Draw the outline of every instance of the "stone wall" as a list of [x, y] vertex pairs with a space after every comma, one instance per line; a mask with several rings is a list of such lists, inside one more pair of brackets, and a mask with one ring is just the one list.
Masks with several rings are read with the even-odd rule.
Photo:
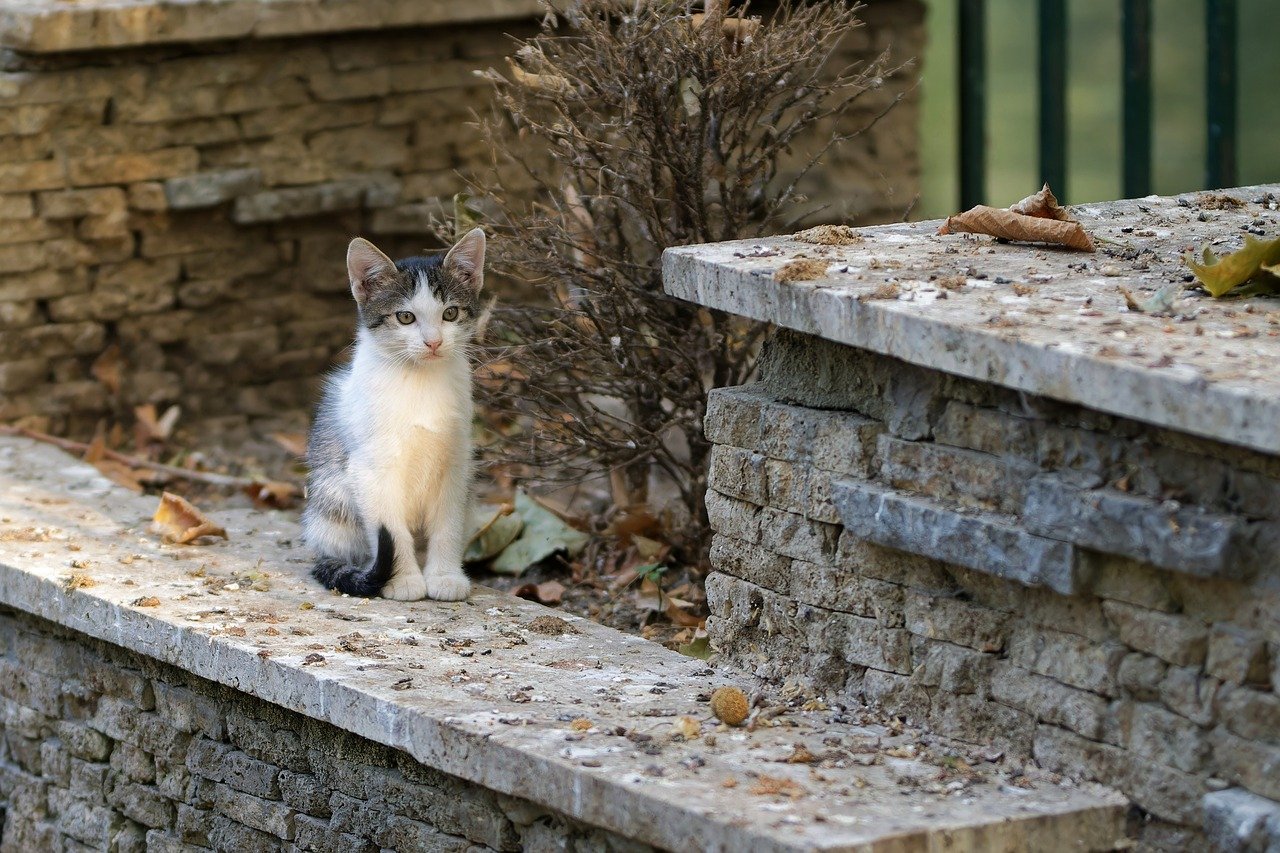
[[524, 800], [504, 796], [425, 767], [403, 753], [26, 614], [5, 609], [0, 614], [0, 714], [4, 723], [0, 760], [1, 848], [14, 851], [146, 853], [196, 853], [200, 851], [322, 851], [369, 853], [377, 851], [606, 850], [644, 851], [652, 848], [559, 816]]
[[760, 385], [713, 391], [705, 426], [714, 447], [707, 508], [714, 528], [708, 628], [721, 658], [776, 682], [799, 681], [840, 698], [863, 698], [948, 735], [994, 747], [1070, 776], [1095, 778], [1122, 790], [1135, 803], [1135, 833], [1157, 848], [1260, 849], [1280, 841], [1280, 588], [1274, 533], [1280, 514], [1280, 459], [935, 371], [784, 330], [768, 346]]
[[[473, 70], [502, 65], [512, 35], [530, 34], [529, 3], [504, 0], [474, 7], [489, 23], [469, 23], [467, 5], [451, 4], [455, 22], [410, 27], [436, 5], [332, 3], [310, 15], [306, 4], [221, 3], [93, 10], [85, 3], [41, 19], [39, 3], [0, 16], [0, 85], [0, 422], [36, 417], [53, 430], [84, 434], [100, 419], [142, 403], [182, 402], [189, 416], [270, 414], [310, 403], [317, 377], [350, 341], [353, 317], [342, 262], [349, 237], [367, 234], [395, 255], [422, 251], [429, 212], [461, 188], [459, 175], [486, 160], [467, 118], [486, 96]], [[916, 192], [915, 107], [908, 102], [863, 137], [832, 154], [826, 177], [868, 188], [837, 209], [866, 221], [898, 217]], [[891, 44], [902, 58], [920, 53], [922, 8], [917, 0], [902, 0], [869, 8], [871, 26], [854, 35], [837, 62], [867, 58]], [[93, 362], [117, 347], [124, 368], [118, 388], [95, 377]], [[857, 120], [868, 119], [911, 80], [908, 73], [894, 90], [874, 94]], [[237, 37], [177, 45], [143, 44], [147, 39], [218, 38], [221, 32]], [[821, 180], [808, 188], [818, 201], [837, 197]], [[503, 189], [519, 193], [522, 178], [506, 174]], [[252, 28], [253, 16], [279, 16]], [[381, 23], [387, 30], [351, 33]], [[210, 17], [202, 35], [197, 16]]]

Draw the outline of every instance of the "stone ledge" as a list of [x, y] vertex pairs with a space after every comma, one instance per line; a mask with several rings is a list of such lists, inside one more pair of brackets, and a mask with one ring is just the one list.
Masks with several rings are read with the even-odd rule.
[[536, 0], [323, 0], [97, 0], [73, 3], [56, 0], [0, 0], [0, 47], [35, 53], [104, 49], [160, 44], [255, 38], [271, 38], [336, 32], [473, 23], [537, 17], [543, 6]]
[[[1199, 208], [1198, 196], [1164, 197], [1077, 206], [1075, 213], [1104, 246], [1096, 255], [993, 242], [965, 235], [936, 237], [937, 220], [860, 229], [861, 241], [846, 247], [823, 247], [783, 237], [667, 249], [662, 263], [667, 293], [704, 305], [944, 371], [1267, 452], [1280, 453], [1280, 376], [1265, 367], [1280, 358], [1280, 337], [1271, 303], [1259, 298], [1215, 301], [1205, 295], [1189, 297], [1184, 310], [1196, 315], [1188, 322], [1126, 310], [1122, 287], [1141, 300], [1166, 283], [1183, 281], [1182, 252], [1212, 240], [1220, 253], [1236, 248], [1239, 236], [1258, 219], [1269, 235], [1280, 233], [1280, 213], [1253, 200], [1280, 192], [1274, 184], [1225, 191], [1241, 204], [1233, 209]], [[813, 281], [779, 282], [774, 273], [797, 255], [831, 261], [826, 274]], [[948, 278], [955, 290], [940, 286], [935, 280]]]
[[[959, 798], [900, 788], [902, 773], [937, 771], [916, 763], [826, 769], [818, 776], [783, 760], [797, 742], [834, 735], [892, 738], [877, 726], [841, 724], [820, 712], [788, 713], [792, 726], [722, 733], [714, 747], [699, 741], [666, 745], [658, 777], [647, 771], [658, 762], [620, 732], [667, 732], [675, 715], [706, 716], [705, 694], [718, 680], [703, 663], [578, 618], [556, 637], [539, 633], [530, 623], [553, 611], [483, 589], [461, 604], [355, 600], [328, 595], [309, 581], [296, 525], [282, 517], [242, 510], [219, 513], [232, 539], [203, 547], [165, 547], [144, 531], [155, 500], [126, 493], [84, 464], [41, 444], [2, 438], [0, 459], [0, 602], [403, 751], [429, 767], [663, 848], [719, 850], [897, 850], [937, 843], [1015, 849], [1096, 849], [1110, 847], [1122, 833], [1123, 800], [1102, 788], [1045, 785], [1015, 796], [991, 783], [979, 783]], [[810, 795], [794, 800], [725, 789], [721, 782], [731, 776], [749, 786], [752, 772], [790, 778]], [[567, 725], [574, 718], [589, 718], [595, 727], [579, 740]], [[68, 591], [72, 573], [91, 577], [93, 585]], [[282, 627], [271, 637], [259, 629], [264, 619]]]

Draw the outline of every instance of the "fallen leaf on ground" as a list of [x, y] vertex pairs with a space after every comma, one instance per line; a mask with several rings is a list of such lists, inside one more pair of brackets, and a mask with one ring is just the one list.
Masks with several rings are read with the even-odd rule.
[[809, 259], [797, 259], [784, 264], [774, 275], [775, 280], [781, 283], [819, 279], [825, 274], [830, 264], [830, 261]]
[[689, 644], [679, 646], [678, 651], [684, 655], [705, 660], [709, 659], [713, 652], [713, 650], [710, 646], [708, 637], [707, 636], [697, 637]]
[[277, 432], [272, 434], [272, 439], [282, 448], [295, 457], [302, 458], [306, 456], [307, 444], [307, 437], [305, 433], [293, 432]]
[[1196, 278], [1198, 283], [1214, 297], [1223, 297], [1239, 286], [1256, 278], [1270, 279], [1264, 283], [1280, 286], [1280, 277], [1271, 269], [1280, 264], [1280, 237], [1267, 240], [1260, 240], [1251, 235], [1246, 235], [1244, 246], [1237, 251], [1221, 257], [1217, 255], [1206, 245], [1202, 250], [1199, 262], [1189, 253], [1184, 259]]
[[699, 738], [701, 734], [701, 724], [697, 719], [687, 716], [682, 716], [675, 721], [672, 726], [672, 731], [673, 735], [681, 737], [686, 740], [693, 740]]
[[468, 518], [469, 543], [463, 559], [467, 563], [482, 562], [498, 555], [518, 537], [524, 528], [524, 520], [516, 512], [513, 504], [506, 503], [498, 505], [477, 502], [471, 509]]
[[119, 392], [121, 380], [122, 354], [119, 345], [112, 344], [97, 357], [91, 366], [90, 372], [106, 389], [113, 396]]
[[557, 581], [552, 580], [537, 584], [527, 583], [517, 588], [513, 593], [518, 597], [548, 605], [560, 604], [567, 587]]
[[696, 627], [704, 622], [704, 617], [696, 613], [697, 608], [696, 604], [669, 595], [666, 599], [666, 606], [663, 612], [674, 624], [684, 627]]
[[204, 537], [218, 536], [224, 539], [229, 538], [225, 529], [209, 519], [197, 508], [183, 497], [165, 491], [162, 496], [151, 526], [152, 531], [162, 536], [165, 541], [175, 544], [191, 544]]
[[1070, 218], [1069, 214], [1060, 206], [1046, 184], [1041, 191], [1018, 202], [1010, 208], [999, 209], [983, 205], [976, 206], [965, 212], [948, 217], [937, 233], [943, 235], [961, 232], [982, 234], [1013, 241], [1043, 243], [1089, 252], [1095, 251], [1095, 245], [1080, 223]]
[[68, 591], [96, 586], [96, 581], [91, 577], [81, 574], [73, 574], [68, 577], [64, 583], [64, 588]]
[[573, 731], [580, 732], [584, 732], [588, 731], [594, 727], [594, 723], [588, 719], [584, 718], [577, 718], [570, 723], [570, 727]]
[[292, 506], [301, 495], [301, 489], [295, 484], [281, 481], [265, 480], [256, 482], [244, 487], [243, 491], [252, 499], [255, 505], [261, 508], [287, 509]]
[[132, 606], [143, 607], [155, 607], [160, 605], [160, 599], [153, 596], [147, 596], [145, 597], [141, 597], [132, 601]]
[[134, 408], [135, 422], [134, 428], [135, 438], [135, 445], [139, 452], [143, 451], [152, 443], [162, 444], [168, 440], [181, 414], [179, 405], [171, 405], [163, 414], [158, 416], [156, 408], [153, 404], [144, 404]]
[[785, 759], [786, 763], [800, 764], [798, 763], [809, 764], [818, 761], [818, 757], [802, 744], [794, 744], [792, 754]]
[[518, 576], [531, 566], [557, 553], [562, 553], [570, 557], [577, 556], [585, 547], [590, 538], [586, 534], [567, 525], [554, 513], [537, 503], [522, 491], [517, 490], [514, 501], [515, 511], [523, 521], [523, 528], [519, 536], [494, 559], [491, 567], [494, 572]]

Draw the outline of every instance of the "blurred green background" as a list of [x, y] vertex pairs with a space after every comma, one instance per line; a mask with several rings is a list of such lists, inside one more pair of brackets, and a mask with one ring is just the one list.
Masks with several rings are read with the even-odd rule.
[[[1070, 204], [1120, 197], [1121, 63], [1120, 0], [1069, 0], [1068, 184], [1061, 193]], [[1153, 190], [1161, 195], [1201, 189], [1204, 181], [1205, 88], [1204, 0], [1153, 0]], [[987, 0], [987, 78], [989, 83], [987, 129], [987, 203], [1005, 206], [1038, 189], [1036, 110], [1036, 4], [1030, 0]], [[1280, 181], [1280, 0], [1239, 0], [1238, 178], [1241, 185]], [[922, 70], [922, 195], [912, 218], [940, 217], [956, 211], [958, 205], [956, 52], [957, 0], [928, 0], [928, 42]]]

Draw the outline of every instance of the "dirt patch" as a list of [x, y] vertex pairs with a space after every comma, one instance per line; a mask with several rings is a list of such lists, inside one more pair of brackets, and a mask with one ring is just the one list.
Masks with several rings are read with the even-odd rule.
[[830, 261], [810, 259], [797, 259], [784, 264], [775, 274], [775, 280], [783, 283], [819, 279], [825, 274], [830, 264]]
[[855, 244], [861, 242], [862, 238], [852, 227], [843, 225], [821, 225], [800, 232], [793, 235], [793, 239], [801, 242], [829, 246], [843, 246]]
[[529, 630], [534, 633], [550, 636], [557, 636], [570, 633], [574, 634], [581, 633], [565, 620], [559, 617], [548, 615], [544, 615], [535, 618], [524, 626]]

